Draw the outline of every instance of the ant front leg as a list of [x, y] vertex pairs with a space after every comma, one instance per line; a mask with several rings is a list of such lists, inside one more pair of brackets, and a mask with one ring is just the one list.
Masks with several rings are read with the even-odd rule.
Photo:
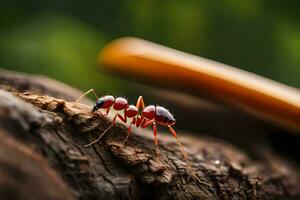
[[96, 113], [100, 115], [102, 117], [104, 117], [108, 115], [111, 108], [112, 107], [108, 107], [105, 112], [105, 114], [103, 114], [100, 110], [100, 109], [95, 112]]
[[[111, 107], [108, 107], [105, 112], [107, 113], [103, 114], [101, 112], [102, 116], [107, 116], [109, 113]], [[123, 120], [122, 119], [122, 121], [123, 121]]]
[[86, 145], [84, 146], [86, 147], [90, 146], [98, 142], [112, 127], [116, 122], [117, 118], [118, 118], [125, 123], [127, 122], [127, 118], [124, 114], [124, 118], [122, 115], [118, 114], [116, 114], [113, 119], [111, 125], [103, 132], [101, 133], [103, 134], [99, 134], [99, 137], [97, 139]]
[[79, 102], [81, 99], [87, 95], [92, 92], [96, 98], [97, 100], [99, 98], [98, 95], [97, 95], [95, 90], [93, 89], [91, 89], [89, 90], [82, 95], [77, 99], [76, 98], [75, 102]]

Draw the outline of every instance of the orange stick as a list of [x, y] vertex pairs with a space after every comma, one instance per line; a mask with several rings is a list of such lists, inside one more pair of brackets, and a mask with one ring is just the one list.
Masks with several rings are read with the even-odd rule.
[[99, 56], [98, 62], [102, 64], [108, 69], [132, 77], [136, 77], [140, 80], [144, 80], [158, 83], [163, 86], [175, 88], [184, 92], [189, 91], [196, 95], [200, 95], [203, 91], [216, 98], [227, 102], [232, 105], [237, 105], [267, 119], [298, 131], [300, 133], [300, 92], [296, 89], [248, 72], [220, 63], [185, 53], [143, 40], [135, 38], [121, 38], [107, 45], [103, 50]]

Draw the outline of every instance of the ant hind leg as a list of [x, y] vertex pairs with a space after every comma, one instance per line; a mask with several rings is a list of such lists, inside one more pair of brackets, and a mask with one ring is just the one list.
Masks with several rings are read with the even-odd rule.
[[175, 138], [177, 143], [178, 144], [183, 155], [184, 159], [186, 162], [188, 166], [188, 170], [198, 182], [204, 185], [211, 187], [211, 185], [203, 181], [201, 181], [194, 171], [193, 172], [192, 167], [188, 157], [188, 155], [184, 149], [183, 145], [182, 144], [177, 136], [177, 135], [174, 129], [170, 126], [168, 126], [169, 129], [172, 134]]
[[106, 113], [101, 115], [105, 116], [108, 115], [111, 107], [109, 107], [106, 109]]
[[154, 135], [155, 149], [156, 154], [159, 155], [159, 149], [157, 135], [157, 127], [155, 122], [153, 122], [153, 129]]
[[183, 146], [179, 140], [179, 138], [178, 138], [176, 133], [174, 129], [170, 126], [168, 126], [169, 129], [172, 134], [175, 138], [177, 143], [179, 146], [185, 161], [189, 163], [189, 159], [187, 154], [186, 151], [185, 151]]

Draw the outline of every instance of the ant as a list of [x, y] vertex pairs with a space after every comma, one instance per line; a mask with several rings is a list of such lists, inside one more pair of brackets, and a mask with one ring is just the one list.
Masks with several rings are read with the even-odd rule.
[[[139, 96], [136, 105], [129, 105], [127, 100], [125, 98], [121, 97], [114, 98], [114, 97], [110, 95], [106, 95], [99, 98], [94, 89], [90, 89], [77, 99], [75, 102], [79, 102], [85, 96], [92, 92], [97, 99], [97, 100], [91, 111], [92, 113], [99, 112], [101, 116], [105, 116], [109, 114], [110, 109], [112, 108], [117, 111], [124, 111], [124, 116], [118, 113], [114, 116], [111, 124], [101, 135], [100, 133], [98, 138], [85, 146], [86, 147], [90, 146], [100, 141], [100, 140], [112, 127], [116, 122], [117, 119], [119, 119], [126, 124], [128, 119], [130, 120], [126, 137], [122, 143], [121, 148], [123, 147], [131, 133], [132, 125], [134, 125], [137, 127], [145, 128], [152, 125], [154, 134], [154, 140], [156, 148], [156, 153], [158, 153], [157, 125], [157, 124], [168, 127], [168, 128], [171, 133], [175, 138], [178, 144], [183, 155], [184, 159], [188, 165], [189, 170], [192, 174], [200, 183], [210, 186], [210, 184], [204, 182], [199, 180], [195, 173], [191, 170], [191, 165], [189, 161], [188, 156], [183, 146], [179, 140], [175, 131], [172, 127], [176, 122], [172, 114], [165, 108], [161, 106], [153, 105], [145, 106], [145, 104], [142, 96]], [[99, 109], [105, 109], [107, 113], [103, 114]]]

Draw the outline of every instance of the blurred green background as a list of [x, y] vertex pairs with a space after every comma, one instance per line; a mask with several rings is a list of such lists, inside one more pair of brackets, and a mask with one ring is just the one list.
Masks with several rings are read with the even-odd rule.
[[58, 0], [44, 1], [2, 0], [0, 10], [0, 67], [26, 72], [44, 74], [65, 82], [83, 90], [95, 87], [104, 92], [118, 93], [126, 88], [124, 81], [102, 72], [96, 66], [96, 56], [105, 44], [114, 39], [124, 36], [136, 36], [187, 52], [235, 66], [273, 79], [296, 87], [300, 87], [299, 75], [300, 71], [300, 25], [299, 21], [300, 13], [300, 1], [258, 0], [226, 0], [222, 1], [206, 0], [192, 0], [178, 1], [174, 0], [152, 1], [143, 0], [121, 1], [99, 1]]

